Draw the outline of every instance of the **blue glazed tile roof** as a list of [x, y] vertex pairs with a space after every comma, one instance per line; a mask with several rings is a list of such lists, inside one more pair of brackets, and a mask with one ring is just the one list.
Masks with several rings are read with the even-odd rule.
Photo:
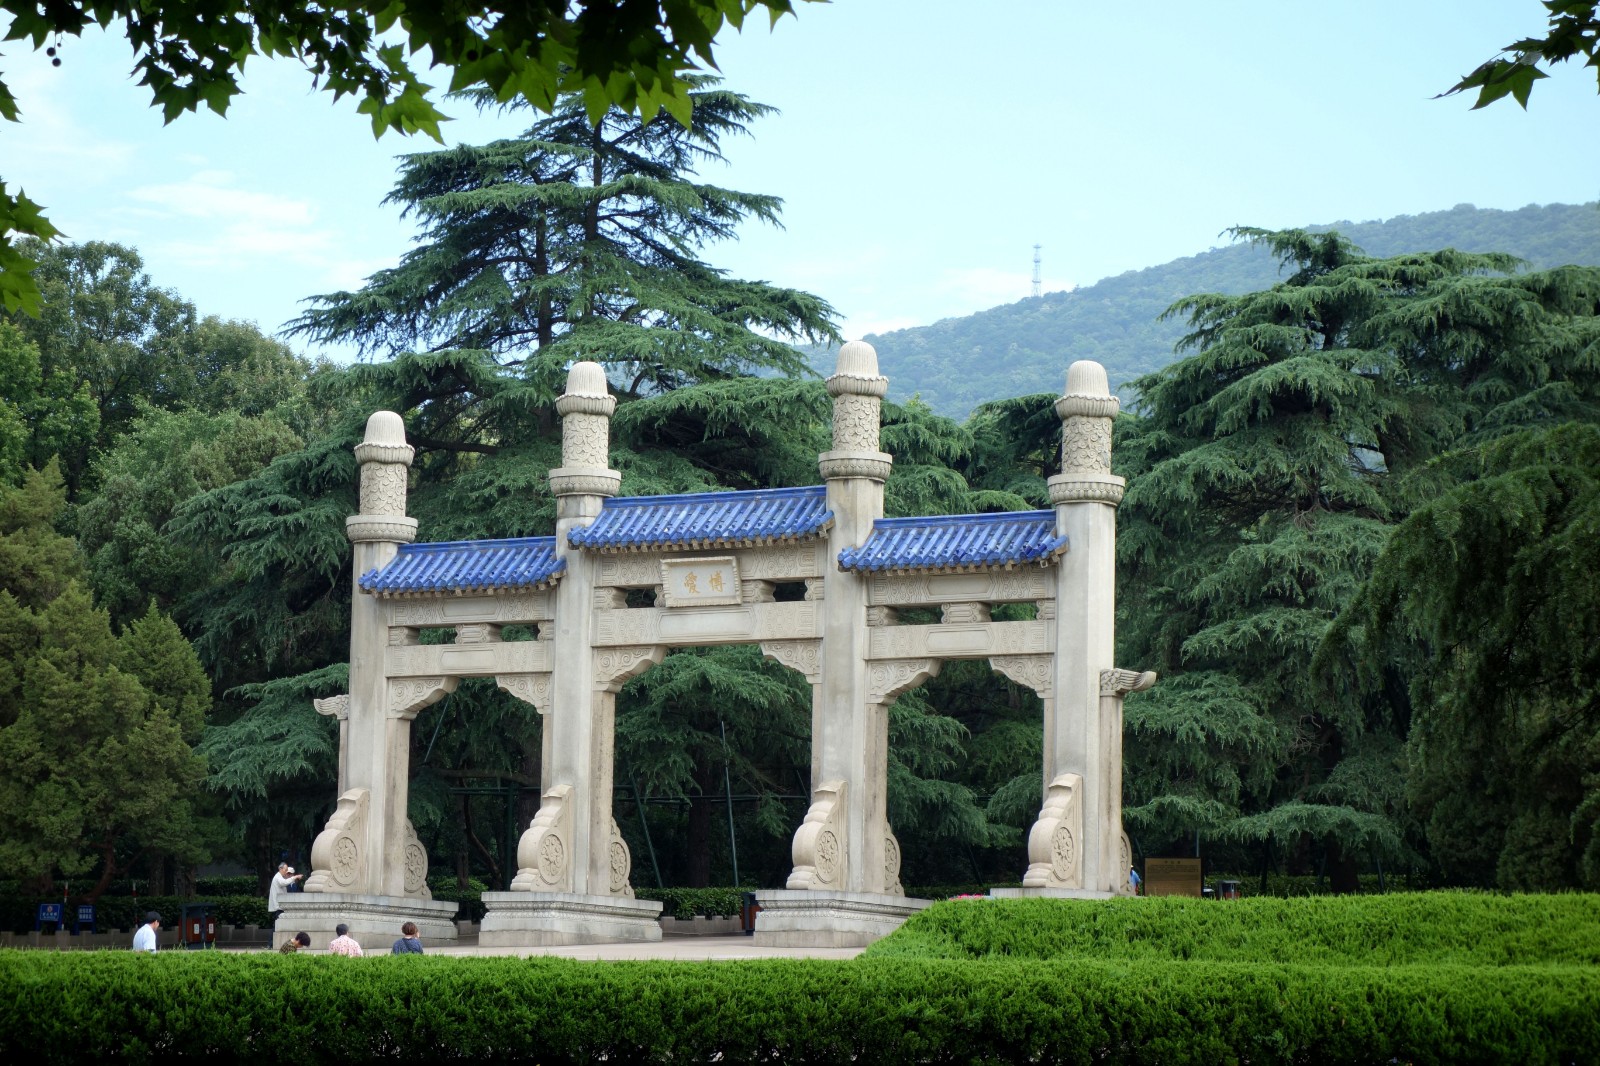
[[382, 595], [413, 593], [461, 593], [508, 589], [534, 589], [550, 584], [557, 580], [567, 564], [555, 554], [555, 537], [528, 538], [401, 544], [396, 557], [380, 569], [371, 570], [361, 576], [360, 587], [365, 591]]
[[878, 519], [863, 546], [846, 549], [839, 554], [840, 568], [857, 571], [966, 570], [1044, 563], [1067, 549], [1067, 537], [1056, 534], [1054, 512], [1035, 511], [948, 516]]
[[834, 518], [827, 508], [825, 486], [793, 488], [643, 497], [608, 498], [594, 522], [568, 533], [571, 545], [585, 549], [609, 551], [745, 547], [815, 537], [825, 532]]

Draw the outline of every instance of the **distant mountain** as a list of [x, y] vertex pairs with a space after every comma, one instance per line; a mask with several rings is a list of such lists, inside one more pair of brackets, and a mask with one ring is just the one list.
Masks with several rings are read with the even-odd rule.
[[[1240, 293], [1269, 287], [1282, 278], [1270, 254], [1243, 243], [1108, 278], [1070, 292], [1056, 292], [929, 325], [866, 337], [878, 352], [880, 370], [890, 378], [890, 399], [904, 399], [917, 392], [935, 411], [960, 418], [984, 400], [1061, 390], [1066, 367], [1075, 359], [1092, 358], [1106, 365], [1114, 389], [1175, 360], [1174, 345], [1186, 330], [1182, 321], [1157, 321], [1170, 304], [1188, 295], [1207, 292]], [[1508, 251], [1538, 268], [1569, 264], [1600, 265], [1600, 206], [1590, 205], [1531, 205], [1515, 211], [1479, 209], [1465, 203], [1449, 210], [1361, 223], [1343, 221], [1307, 228], [1339, 230], [1370, 255], [1383, 256], [1453, 247], [1464, 251]], [[831, 369], [832, 358], [818, 358], [817, 366]]]

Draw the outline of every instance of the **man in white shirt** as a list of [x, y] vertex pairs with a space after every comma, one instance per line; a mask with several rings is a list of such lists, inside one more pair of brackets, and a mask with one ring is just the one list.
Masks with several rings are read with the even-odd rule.
[[132, 950], [154, 953], [158, 950], [156, 934], [161, 924], [161, 917], [158, 912], [150, 911], [145, 915], [145, 924], [141, 925], [134, 935]]
[[269, 885], [268, 906], [269, 916], [275, 919], [280, 909], [279, 902], [279, 895], [281, 891], [288, 891], [290, 885], [301, 879], [304, 875], [299, 875], [286, 863], [280, 863], [278, 870], [273, 877]]

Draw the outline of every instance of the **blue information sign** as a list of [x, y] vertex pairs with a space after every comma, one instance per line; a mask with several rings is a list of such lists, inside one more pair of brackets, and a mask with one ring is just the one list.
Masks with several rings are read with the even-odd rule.
[[53, 923], [59, 928], [62, 923], [63, 903], [40, 903], [38, 907], [36, 923], [36, 931], [46, 923]]

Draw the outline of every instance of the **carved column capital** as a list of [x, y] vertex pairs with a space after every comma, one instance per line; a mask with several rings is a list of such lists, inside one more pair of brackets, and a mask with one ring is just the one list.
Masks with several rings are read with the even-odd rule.
[[1100, 693], [1102, 697], [1112, 696], [1120, 698], [1131, 692], [1147, 690], [1153, 686], [1158, 679], [1158, 674], [1152, 670], [1143, 672], [1121, 669], [1107, 669], [1100, 672]]

